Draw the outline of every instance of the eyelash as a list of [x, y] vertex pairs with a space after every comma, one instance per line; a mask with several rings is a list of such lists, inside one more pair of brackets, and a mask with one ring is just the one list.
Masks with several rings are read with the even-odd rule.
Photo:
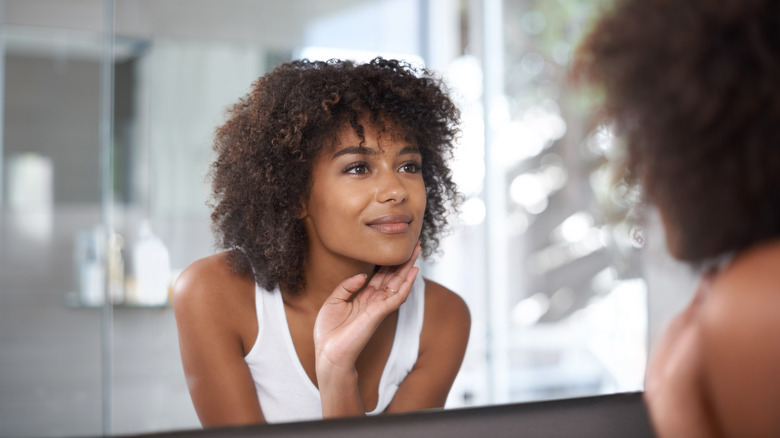
[[422, 168], [421, 164], [416, 162], [407, 162], [402, 165], [401, 168], [410, 167], [414, 168], [412, 169], [414, 170], [408, 171], [406, 172], [409, 173], [415, 174], [420, 172]]
[[[368, 172], [368, 163], [364, 162], [355, 162], [347, 166], [342, 172], [351, 174], [362, 175]], [[400, 169], [411, 167], [412, 169], [405, 172], [406, 173], [416, 174], [420, 172], [422, 168], [421, 164], [416, 162], [410, 161], [412, 162], [407, 162], [401, 165]], [[367, 169], [362, 172], [359, 172], [356, 170], [361, 168]]]
[[356, 162], [348, 165], [343, 171], [343, 173], [348, 173], [360, 175], [361, 175], [367, 172], [357, 172], [356, 169], [361, 168], [367, 169], [369, 165], [365, 162]]

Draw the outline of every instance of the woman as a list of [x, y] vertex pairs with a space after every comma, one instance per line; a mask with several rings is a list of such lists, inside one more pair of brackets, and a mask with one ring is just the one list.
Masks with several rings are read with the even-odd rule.
[[421, 278], [415, 263], [421, 251], [426, 255], [435, 249], [448, 212], [459, 199], [447, 165], [457, 131], [458, 112], [437, 79], [400, 61], [377, 59], [360, 66], [347, 61], [310, 62], [298, 61], [281, 65], [255, 83], [252, 92], [233, 107], [228, 121], [217, 130], [215, 146], [217, 157], [210, 172], [213, 179], [213, 228], [223, 251], [195, 262], [184, 271], [174, 286], [174, 304], [184, 370], [195, 409], [203, 426], [293, 421], [442, 407], [464, 356], [470, 325], [467, 307], [457, 295], [438, 284]]
[[597, 25], [579, 52], [579, 72], [605, 88], [606, 110], [627, 142], [629, 176], [640, 184], [648, 201], [660, 210], [670, 254], [699, 268], [703, 276], [691, 304], [672, 322], [658, 344], [648, 367], [645, 394], [654, 426], [661, 437], [780, 437], [780, 377], [780, 241], [780, 24], [780, 2], [773, 0], [627, 0], [618, 2]]

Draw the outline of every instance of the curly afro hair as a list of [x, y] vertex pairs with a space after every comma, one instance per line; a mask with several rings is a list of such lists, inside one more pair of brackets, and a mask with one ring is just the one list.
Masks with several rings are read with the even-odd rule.
[[284, 291], [297, 292], [304, 287], [303, 269], [305, 249], [308, 243], [303, 221], [298, 217], [302, 203], [308, 198], [313, 162], [320, 152], [337, 138], [339, 130], [348, 124], [364, 139], [361, 119], [384, 129], [387, 122], [419, 147], [422, 157], [422, 173], [426, 189], [427, 201], [420, 238], [426, 257], [437, 248], [440, 234], [448, 224], [447, 215], [458, 206], [460, 199], [448, 165], [458, 133], [459, 111], [448, 96], [442, 81], [424, 69], [413, 67], [405, 62], [376, 58], [369, 63], [357, 64], [350, 61], [332, 60], [326, 62], [302, 60], [282, 64], [255, 82], [251, 92], [231, 108], [227, 122], [217, 129], [214, 148], [218, 155], [210, 170], [212, 181], [212, 226], [219, 247], [228, 250], [228, 262], [237, 273], [251, 273], [258, 284], [270, 290], [279, 285]]
[[627, 0], [618, 2], [597, 24], [578, 51], [575, 74], [603, 87], [605, 95], [604, 110], [626, 142], [629, 179], [640, 184], [648, 201], [658, 206], [674, 238], [673, 253], [677, 258], [697, 264], [780, 235], [780, 2], [773, 0]]

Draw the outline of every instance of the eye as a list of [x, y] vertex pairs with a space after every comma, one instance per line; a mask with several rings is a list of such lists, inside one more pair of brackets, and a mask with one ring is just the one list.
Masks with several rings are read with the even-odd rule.
[[368, 173], [369, 169], [367, 163], [363, 162], [358, 162], [348, 165], [343, 171], [343, 173], [347, 173], [351, 174], [362, 175]]
[[421, 170], [421, 164], [416, 162], [407, 162], [402, 165], [399, 170], [402, 172], [407, 173], [419, 173]]

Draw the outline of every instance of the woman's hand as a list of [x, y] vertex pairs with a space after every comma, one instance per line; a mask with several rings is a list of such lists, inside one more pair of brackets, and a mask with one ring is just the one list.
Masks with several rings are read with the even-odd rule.
[[324, 303], [316, 319], [313, 336], [315, 346], [316, 368], [319, 382], [321, 374], [326, 375], [354, 373], [355, 362], [376, 329], [386, 316], [397, 309], [405, 301], [409, 294], [418, 270], [414, 265], [421, 249], [418, 243], [408, 261], [401, 265], [390, 267], [383, 267], [365, 284], [366, 277], [364, 273], [344, 280]]

